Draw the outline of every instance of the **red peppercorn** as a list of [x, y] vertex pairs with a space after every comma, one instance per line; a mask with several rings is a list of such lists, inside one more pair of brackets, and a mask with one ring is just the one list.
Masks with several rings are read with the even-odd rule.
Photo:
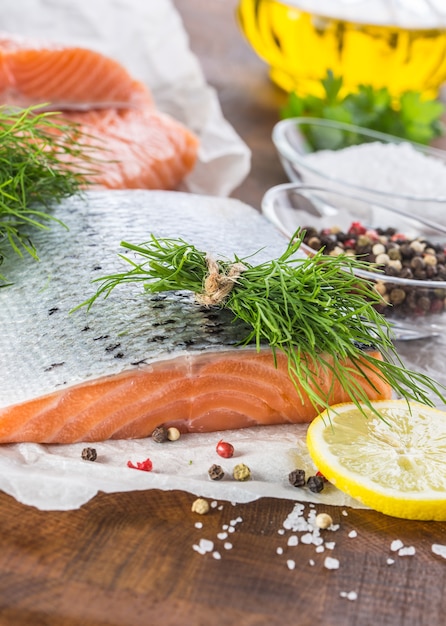
[[392, 242], [401, 243], [405, 242], [407, 239], [406, 235], [405, 235], [401, 233], [396, 233], [390, 237], [390, 239]]
[[136, 462], [136, 466], [129, 460], [126, 465], [130, 468], [136, 469], [144, 471], [151, 471], [153, 466], [153, 465], [150, 459], [149, 458], [144, 461], [140, 462]]
[[234, 453], [234, 449], [233, 445], [229, 443], [222, 440], [220, 440], [216, 446], [216, 450], [218, 455], [224, 458], [228, 458], [232, 457]]
[[378, 241], [379, 241], [379, 236], [376, 230], [374, 229], [368, 229], [365, 234], [370, 240], [375, 242]]
[[324, 475], [319, 471], [317, 471], [315, 475], [323, 479], [324, 482], [328, 482]]
[[356, 240], [352, 238], [351, 238], [344, 241], [344, 247], [354, 249], [356, 246]]
[[362, 235], [366, 233], [367, 229], [359, 222], [352, 222], [352, 223], [348, 231], [349, 234], [360, 235]]

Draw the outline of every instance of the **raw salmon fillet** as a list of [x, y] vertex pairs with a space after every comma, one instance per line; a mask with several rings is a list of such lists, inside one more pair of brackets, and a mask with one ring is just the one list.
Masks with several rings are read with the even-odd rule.
[[[55, 209], [54, 216], [69, 228], [55, 225], [32, 236], [41, 260], [9, 258], [1, 269], [13, 285], [1, 290], [0, 327], [0, 442], [46, 442], [61, 443], [147, 437], [158, 424], [174, 424], [185, 432], [203, 432], [261, 425], [311, 421], [316, 411], [307, 400], [301, 401], [288, 375], [285, 360], [279, 355], [277, 368], [269, 348], [242, 347], [239, 342], [247, 336], [247, 328], [224, 309], [201, 307], [187, 291], [147, 295], [139, 284], [118, 287], [105, 299], [98, 300], [90, 310], [70, 311], [96, 291], [91, 279], [128, 268], [117, 255], [121, 240], [139, 244], [148, 240], [151, 233], [158, 237], [181, 237], [209, 253], [226, 257], [250, 255], [260, 251], [255, 257], [258, 263], [280, 255], [288, 242], [257, 211], [236, 200], [171, 192], [139, 191], [89, 192], [84, 197], [67, 200]], [[374, 386], [362, 381], [372, 399], [390, 398], [391, 389], [373, 370], [367, 373]], [[349, 400], [344, 390], [335, 384], [330, 398], [333, 403]], [[320, 387], [329, 390], [332, 381], [329, 373], [320, 369]]]
[[[172, 117], [157, 110], [149, 90], [134, 78], [117, 62], [97, 52], [77, 47], [68, 47], [28, 40], [4, 34], [0, 36], [0, 104], [19, 106], [45, 105], [46, 109], [63, 112], [59, 121], [76, 122], [82, 134], [79, 141], [94, 158], [88, 182], [93, 188], [122, 189], [132, 188], [170, 190], [177, 189], [182, 181], [192, 170], [197, 160], [199, 143], [196, 135]], [[86, 166], [83, 162], [80, 166], [84, 172]]]
[[115, 109], [95, 110], [87, 112], [65, 113], [61, 116], [61, 121], [72, 121], [78, 124], [82, 134], [81, 143], [94, 158], [90, 168], [95, 172], [89, 176], [90, 188], [123, 189], [147, 189], [174, 190], [192, 170], [197, 158], [198, 138], [177, 121], [153, 108], [149, 107], [140, 109]]
[[54, 110], [58, 110], [81, 106], [87, 108], [102, 106], [111, 107], [115, 106], [144, 107], [153, 102], [150, 92], [144, 85], [133, 78], [122, 65], [106, 56], [94, 51], [78, 47], [68, 47], [49, 42], [41, 42], [3, 33], [0, 37], [0, 102], [25, 108], [37, 104], [49, 103]]

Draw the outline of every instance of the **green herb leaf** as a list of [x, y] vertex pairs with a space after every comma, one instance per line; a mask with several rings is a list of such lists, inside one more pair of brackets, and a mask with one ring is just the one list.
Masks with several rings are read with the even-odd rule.
[[[375, 88], [370, 85], [359, 85], [358, 91], [341, 96], [343, 82], [342, 77], [334, 77], [333, 72], [328, 70], [327, 75], [321, 82], [325, 95], [321, 97], [310, 95], [301, 97], [295, 92], [290, 93], [286, 104], [281, 110], [281, 118], [300, 117], [309, 117], [322, 118], [347, 123], [393, 135], [411, 141], [426, 144], [445, 133], [441, 119], [446, 107], [438, 100], [424, 100], [418, 91], [406, 91], [398, 98], [393, 98], [388, 88]], [[321, 137], [308, 136], [315, 149], [323, 149], [331, 146], [330, 142], [320, 142]], [[352, 135], [346, 132], [343, 141], [337, 141], [334, 150], [352, 145]], [[357, 143], [362, 141], [358, 136]]]
[[[233, 283], [233, 288], [221, 304], [251, 328], [242, 344], [254, 343], [259, 351], [265, 341], [274, 351], [281, 350], [287, 357], [290, 376], [298, 390], [303, 389], [318, 410], [328, 407], [326, 394], [318, 386], [318, 366], [325, 367], [349, 394], [358, 407], [366, 406], [374, 410], [361, 384], [351, 377], [352, 372], [359, 372], [368, 380], [371, 368], [402, 397], [432, 406], [431, 393], [446, 402], [440, 387], [428, 377], [405, 368], [394, 349], [390, 336], [390, 325], [374, 306], [382, 300], [372, 282], [355, 275], [354, 270], [368, 268], [367, 263], [345, 255], [329, 256], [320, 251], [310, 258], [297, 255], [304, 234], [298, 231], [280, 258], [254, 266], [245, 258], [235, 257], [233, 262], [217, 261], [219, 273], [226, 276], [234, 263], [242, 263], [245, 269]], [[152, 235], [150, 241], [141, 245], [122, 242], [123, 247], [136, 253], [137, 262], [125, 255], [119, 256], [131, 266], [131, 270], [95, 279], [101, 283], [96, 293], [76, 308], [84, 306], [91, 307], [100, 296], [107, 297], [116, 286], [128, 282], [141, 282], [145, 290], [151, 292], [186, 290], [199, 294], [203, 292], [208, 271], [207, 255], [182, 239], [158, 239]], [[372, 344], [385, 357], [382, 362], [360, 347]]]
[[78, 193], [88, 184], [87, 179], [92, 173], [92, 155], [82, 147], [82, 135], [77, 124], [63, 124], [58, 113], [38, 112], [41, 106], [24, 109], [12, 109], [6, 106], [0, 106], [0, 263], [9, 250], [21, 256], [25, 252], [37, 259], [37, 253], [28, 232], [30, 228], [48, 228], [50, 221], [55, 221], [50, 212], [51, 206], [63, 199]]

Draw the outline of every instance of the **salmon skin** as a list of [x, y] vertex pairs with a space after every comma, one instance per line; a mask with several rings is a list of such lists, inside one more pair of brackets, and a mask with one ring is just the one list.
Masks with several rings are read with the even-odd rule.
[[81, 134], [79, 142], [94, 159], [88, 179], [88, 187], [112, 189], [154, 189], [171, 190], [176, 189], [193, 168], [198, 158], [199, 141], [195, 134], [174, 118], [158, 111], [148, 88], [134, 78], [117, 62], [97, 52], [79, 47], [68, 47], [51, 43], [33, 41], [6, 34], [0, 34], [0, 104], [19, 107], [42, 106], [42, 110], [50, 110], [64, 113], [55, 121], [76, 123]]
[[[311, 421], [316, 411], [307, 400], [302, 403], [288, 375], [285, 359], [279, 355], [276, 368], [271, 350], [238, 345], [248, 332], [244, 324], [235, 322], [227, 310], [199, 306], [189, 292], [146, 294], [139, 285], [118, 286], [107, 299], [100, 299], [89, 309], [71, 310], [96, 292], [92, 279], [129, 267], [117, 255], [122, 239], [136, 244], [148, 240], [151, 233], [158, 237], [181, 237], [212, 254], [233, 258], [234, 253], [244, 257], [260, 250], [256, 257], [258, 263], [281, 255], [288, 241], [255, 210], [236, 200], [173, 192], [139, 191], [89, 192], [83, 198], [68, 199], [56, 208], [53, 215], [69, 228], [55, 226], [32, 236], [41, 261], [11, 258], [5, 261], [2, 271], [13, 284], [1, 290], [0, 325], [0, 442], [68, 443], [123, 438], [145, 438], [160, 424], [175, 425], [184, 432], [202, 432], [256, 425]], [[391, 389], [370, 370], [376, 389], [364, 381], [371, 399], [389, 398]], [[348, 400], [344, 390], [335, 384], [330, 400], [334, 403]], [[332, 380], [321, 370], [320, 385], [328, 390]]]

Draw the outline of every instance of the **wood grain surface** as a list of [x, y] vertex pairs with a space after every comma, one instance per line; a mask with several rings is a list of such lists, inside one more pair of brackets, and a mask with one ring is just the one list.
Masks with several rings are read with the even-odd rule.
[[[446, 544], [446, 523], [406, 522], [364, 510], [343, 509], [318, 506], [317, 511], [328, 511], [340, 528], [328, 537], [336, 543], [333, 552], [316, 553], [313, 545], [286, 546], [287, 536], [278, 533], [294, 505], [292, 501], [265, 499], [241, 506], [222, 501], [207, 515], [199, 518], [190, 511], [194, 496], [181, 491], [167, 492], [155, 491], [100, 495], [74, 512], [45, 512], [21, 505], [11, 497], [0, 492], [0, 625], [23, 626], [285, 626], [289, 625], [328, 626], [439, 626], [446, 622], [446, 560], [432, 553], [432, 543]], [[225, 116], [253, 151], [252, 173], [233, 195], [257, 207], [265, 190], [286, 180], [269, 138], [284, 96], [269, 81], [266, 68], [245, 43], [235, 21], [236, 0], [174, 0], [190, 36], [191, 47], [200, 60], [208, 82], [217, 89]], [[221, 560], [195, 552], [192, 547], [202, 538], [213, 540], [221, 555]], [[395, 538], [416, 549], [414, 556], [397, 556], [389, 548]], [[225, 549], [218, 536], [224, 526], [239, 518], [230, 537], [233, 549]], [[327, 554], [339, 559], [340, 569], [330, 570], [322, 565]], [[296, 561], [295, 570], [287, 569], [287, 558]], [[354, 590], [358, 599], [352, 601], [343, 596]], [[196, 521], [203, 522], [203, 529], [195, 528]], [[357, 537], [348, 536], [353, 529]]]

